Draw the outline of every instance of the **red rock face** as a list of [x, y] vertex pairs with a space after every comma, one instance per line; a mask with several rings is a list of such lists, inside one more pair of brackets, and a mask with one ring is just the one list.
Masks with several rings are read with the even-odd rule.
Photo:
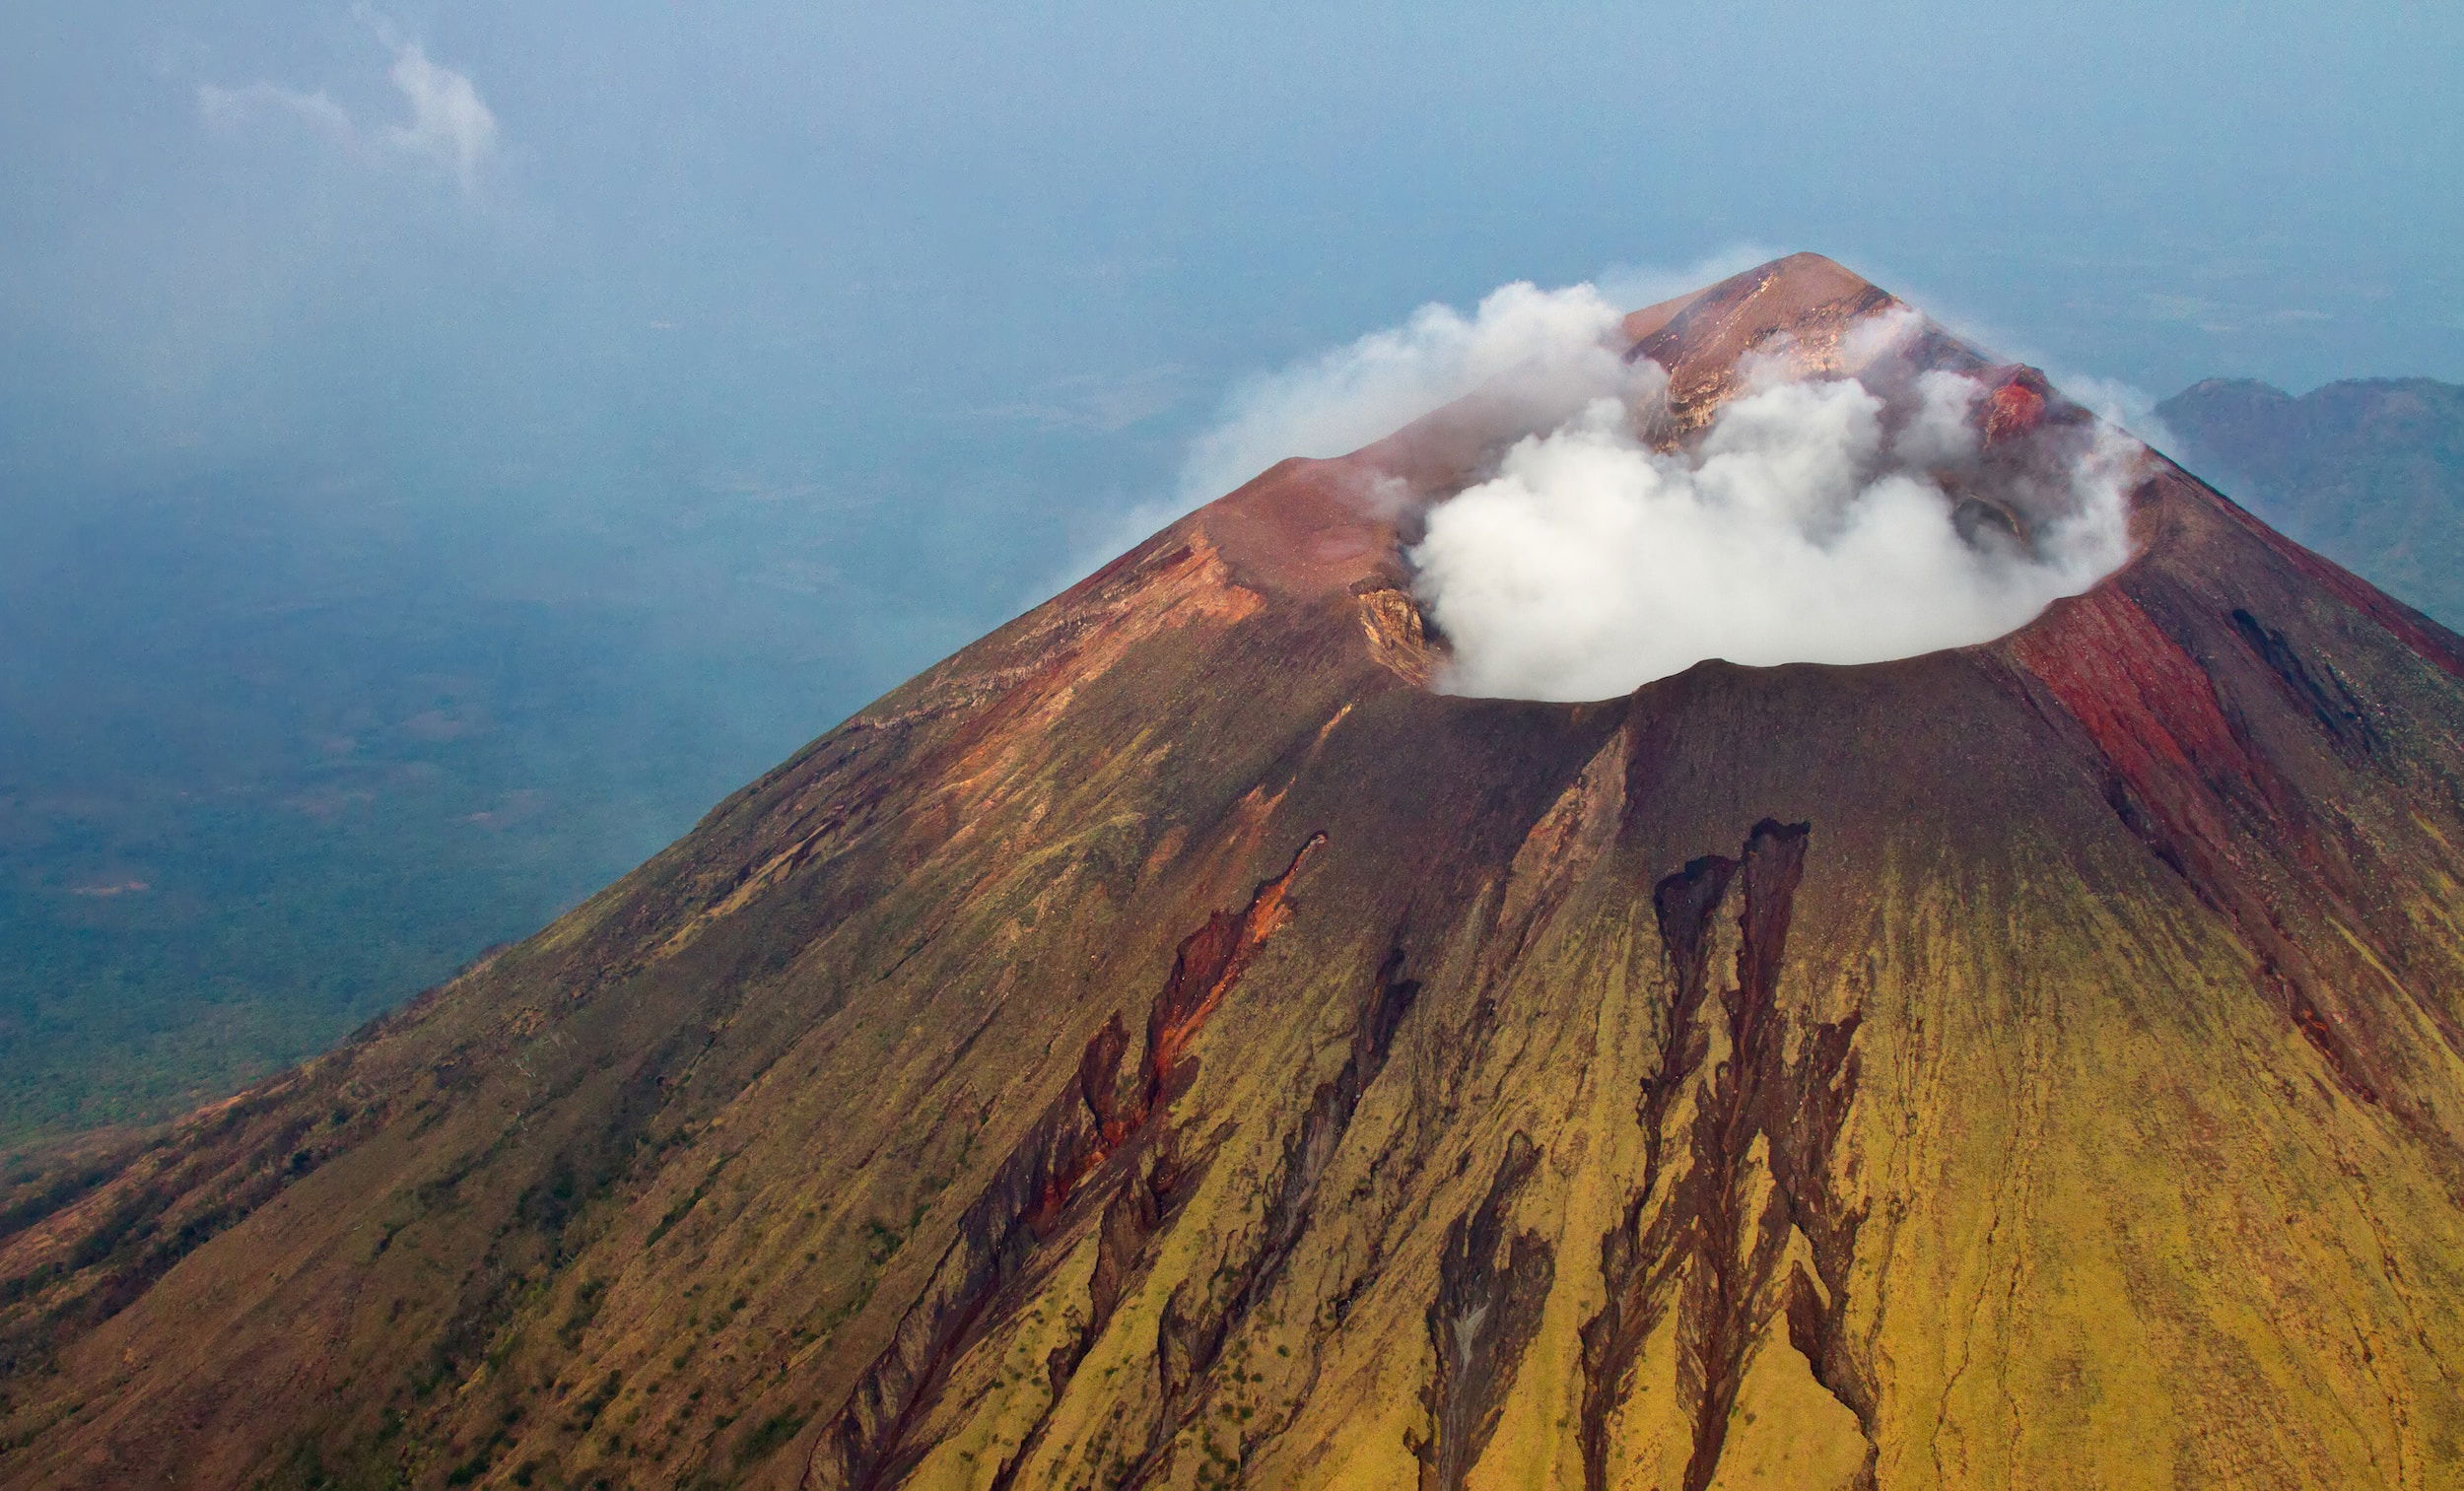
[[2207, 672], [2118, 587], [2102, 587], [2057, 606], [2057, 614], [2012, 638], [2009, 651], [2082, 726], [2138, 800], [2156, 804], [2175, 838], [2196, 844], [2204, 853], [2222, 852], [2230, 836], [2226, 818], [2230, 802], [2264, 805], [2269, 795], [2258, 779], [2259, 770], [2224, 716]]
[[2037, 371], [2020, 366], [1995, 370], [1984, 380], [1988, 383], [1983, 431], [1988, 448], [2037, 433], [2043, 424], [2053, 392]]
[[[694, 833], [559, 922], [307, 1065], [156, 1134], [100, 1136], [0, 1179], [0, 1486], [1568, 1486], [2447, 1485], [2464, 1481], [2464, 644], [2152, 458], [2134, 493], [2132, 561], [1999, 642], [1866, 668], [1700, 666], [1617, 700], [1568, 706], [1443, 697], [1400, 555], [1414, 511], [1493, 459], [1496, 423], [1458, 407], [1340, 461], [1288, 461], [874, 704], [717, 808]], [[1671, 373], [1671, 429], [1700, 428], [1753, 356], [1838, 372], [1859, 321], [1899, 304], [1827, 260], [1798, 255], [1634, 315], [1627, 332]], [[1919, 326], [1907, 362], [1979, 379], [1990, 447], [1970, 498], [2011, 508], [2089, 417], [2041, 378]]]

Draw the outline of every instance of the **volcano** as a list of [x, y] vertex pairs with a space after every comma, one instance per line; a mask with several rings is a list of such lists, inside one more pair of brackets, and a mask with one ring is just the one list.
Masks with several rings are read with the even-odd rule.
[[[1288, 460], [910, 682], [717, 807], [691, 834], [574, 912], [303, 1067], [154, 1134], [93, 1139], [20, 1168], [0, 1201], [0, 1484], [17, 1487], [484, 1486], [1605, 1488], [2464, 1486], [2464, 644], [2149, 453], [2129, 489], [2129, 562], [1999, 641], [1866, 666], [1701, 664], [1613, 700], [1569, 705], [1452, 696], [1406, 562], [1417, 513], [1495, 460], [1495, 429], [1453, 409], [1341, 460]], [[1662, 366], [1673, 440], [1710, 420], [1757, 357], [1830, 369], [1896, 300], [1826, 259], [1798, 254], [1629, 317], [1630, 356]], [[1916, 356], [1978, 381], [1992, 439], [2022, 442], [2089, 419], [2044, 381], [1927, 328]]]

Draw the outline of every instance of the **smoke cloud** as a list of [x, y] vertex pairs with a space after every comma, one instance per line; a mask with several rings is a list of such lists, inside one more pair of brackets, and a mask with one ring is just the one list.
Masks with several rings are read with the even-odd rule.
[[1409, 557], [1423, 610], [1452, 647], [1441, 687], [1468, 695], [1574, 701], [1615, 697], [1713, 657], [1749, 665], [1879, 662], [1991, 640], [2027, 623], [2056, 598], [2086, 589], [2128, 558], [2127, 494], [2145, 447], [2109, 423], [2052, 424], [2010, 448], [1990, 449], [1981, 424], [1986, 386], [1963, 373], [1916, 368], [1902, 357], [1926, 319], [1902, 308], [1854, 326], [1822, 373], [1811, 373], [1785, 345], [1748, 360], [1745, 384], [1699, 433], [1679, 441], [1672, 431], [1663, 370], [1622, 359], [1621, 305], [1589, 284], [1549, 292], [1518, 283], [1491, 293], [1471, 315], [1433, 305], [1405, 323], [1246, 386], [1186, 465], [1180, 508], [1231, 489], [1283, 456], [1346, 453], [1475, 391], [1500, 411], [1502, 455], [1478, 482], [1431, 507]]
[[2141, 388], [2121, 379], [2049, 369], [2048, 375], [2069, 397], [2155, 449], [2170, 452], [2178, 447], [2179, 439], [2156, 412], [2155, 398]]
[[1195, 443], [1180, 478], [1182, 511], [1234, 489], [1277, 461], [1292, 456], [1329, 457], [1347, 453], [1483, 386], [1511, 388], [1518, 401], [1571, 411], [1619, 381], [1624, 369], [1610, 339], [1623, 311], [1589, 283], [1545, 293], [1525, 281], [1490, 292], [1470, 317], [1443, 304], [1424, 305], [1406, 322], [1236, 388], [1218, 425]]
[[1483, 388], [1508, 390], [1524, 428], [1548, 428], [1620, 379], [1623, 370], [1613, 339], [1623, 311], [1591, 283], [1548, 292], [1519, 281], [1490, 292], [1471, 315], [1435, 303], [1420, 306], [1405, 323], [1235, 385], [1214, 423], [1191, 443], [1170, 496], [1136, 504], [1107, 522], [1071, 555], [1061, 576], [1034, 588], [1038, 597], [1093, 570], [1177, 517], [1232, 491], [1285, 458], [1340, 456], [1382, 439], [1413, 421]]
[[1611, 698], [1713, 657], [1750, 665], [1876, 662], [1987, 641], [2022, 626], [2056, 598], [2084, 590], [2128, 557], [2125, 493], [2141, 447], [2100, 425], [2076, 431], [2050, 472], [1989, 468], [1976, 411], [1983, 387], [1957, 373], [1919, 373], [1890, 400], [1846, 376], [1772, 382], [1732, 399], [1696, 442], [1664, 451], [1645, 439], [1666, 382], [1649, 364], [1633, 387], [1594, 400], [1561, 427], [1512, 445], [1493, 476], [1433, 508], [1412, 558], [1421, 602], [1454, 650], [1444, 686], [1463, 694], [1566, 701]]

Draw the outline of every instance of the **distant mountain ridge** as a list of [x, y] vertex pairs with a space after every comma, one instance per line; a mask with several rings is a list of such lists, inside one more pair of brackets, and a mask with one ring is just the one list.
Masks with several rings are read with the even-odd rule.
[[2158, 404], [2156, 412], [2183, 442], [2177, 454], [2293, 539], [2326, 555], [2452, 627], [2464, 627], [2464, 386], [2422, 377], [2354, 379], [2331, 382], [2296, 397], [2262, 381], [2221, 378], [2204, 380]]

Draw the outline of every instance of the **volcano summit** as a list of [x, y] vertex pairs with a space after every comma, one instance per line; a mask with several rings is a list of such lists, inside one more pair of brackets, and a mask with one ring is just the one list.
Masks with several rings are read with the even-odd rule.
[[[2464, 1487], [2464, 642], [2269, 530], [2176, 466], [2106, 432], [2030, 369], [1995, 364], [1828, 260], [1799, 254], [1624, 318], [1608, 424], [1496, 384], [1346, 458], [1285, 461], [886, 697], [715, 809], [693, 833], [567, 916], [303, 1068], [153, 1135], [62, 1152], [0, 1196], [6, 1486], [1572, 1487]], [[1886, 662], [1717, 661], [1726, 633], [1620, 687], [1584, 667], [1667, 627], [1647, 586], [1579, 653], [1516, 654], [1515, 569], [1458, 519], [1549, 491], [1548, 442], [1598, 436], [1630, 502], [1726, 502], [1707, 475], [1743, 400], [1829, 384], [1853, 480], [1786, 521], [1822, 548], [1885, 480], [1958, 574], [2036, 576], [1952, 644], [1877, 646]]]

